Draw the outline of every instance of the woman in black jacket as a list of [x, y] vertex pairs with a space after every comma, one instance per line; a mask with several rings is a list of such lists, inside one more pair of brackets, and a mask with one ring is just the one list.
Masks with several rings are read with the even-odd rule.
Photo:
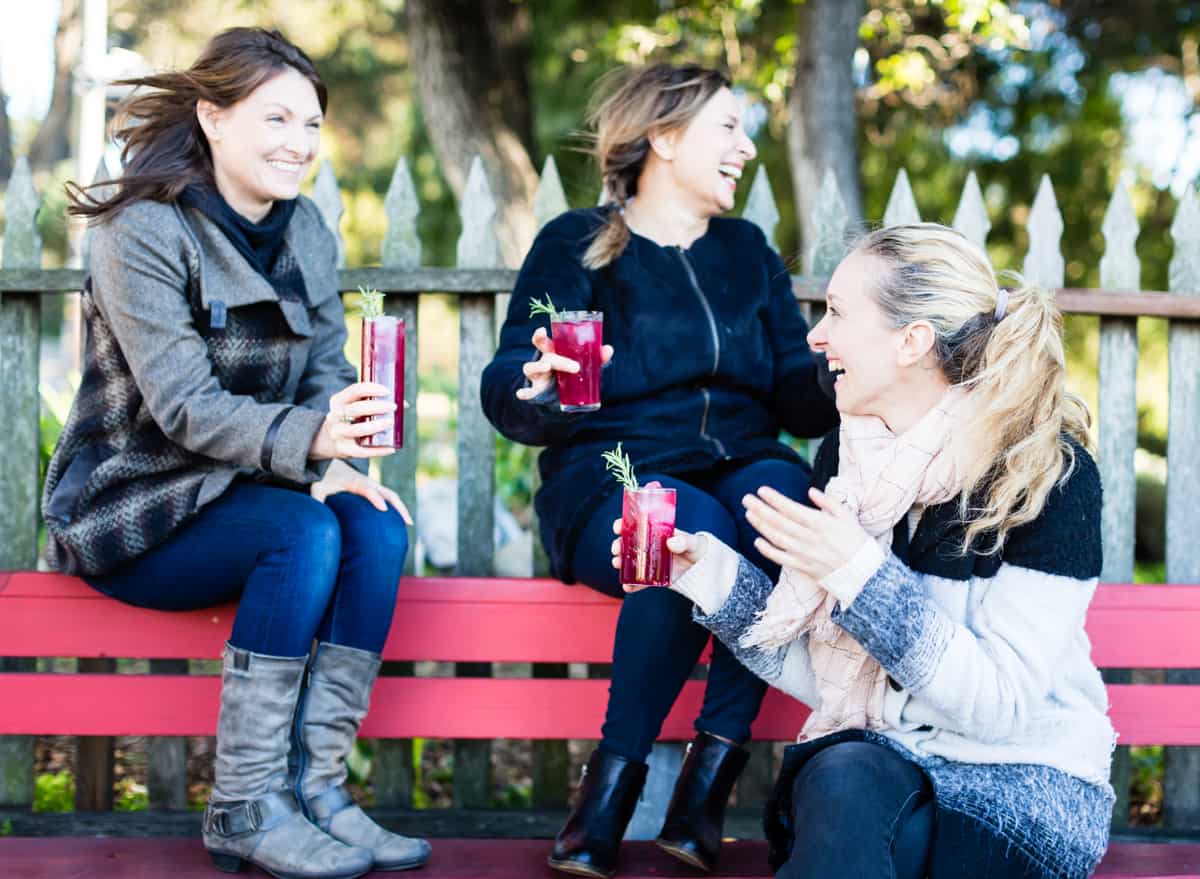
[[[779, 568], [756, 552], [740, 498], [766, 484], [794, 498], [806, 493], [810, 469], [778, 437], [781, 427], [800, 437], [820, 436], [837, 422], [832, 400], [821, 391], [788, 271], [754, 224], [718, 216], [732, 208], [737, 181], [756, 150], [742, 127], [740, 106], [723, 75], [703, 68], [656, 65], [630, 75], [595, 112], [598, 157], [610, 203], [598, 209], [569, 211], [542, 229], [520, 271], [496, 354], [482, 378], [482, 405], [497, 430], [515, 441], [547, 447], [540, 460], [543, 485], [535, 500], [544, 541], [556, 575], [622, 598], [624, 594], [610, 562], [611, 525], [621, 506], [620, 486], [605, 472], [601, 454], [622, 442], [642, 483], [655, 480], [677, 491], [677, 526], [717, 533], [774, 578]], [[625, 598], [616, 633], [610, 698], [600, 745], [589, 761], [579, 801], [555, 843], [551, 866], [583, 875], [608, 876], [615, 871], [617, 847], [644, 782], [649, 749], [710, 636], [691, 620], [691, 605], [669, 589], [647, 589]], [[724, 804], [748, 756], [743, 746], [766, 688], [715, 641], [703, 707], [658, 843], [688, 863], [711, 870], [719, 847]], [[530, 318], [530, 301], [549, 294], [557, 309], [602, 311], [606, 341], [600, 410], [560, 412], [555, 371], [576, 371], [578, 365], [555, 352], [543, 318]]]

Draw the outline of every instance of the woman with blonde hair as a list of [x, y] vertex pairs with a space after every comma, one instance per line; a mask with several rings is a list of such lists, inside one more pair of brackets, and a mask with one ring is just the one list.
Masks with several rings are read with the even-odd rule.
[[673, 590], [694, 602], [696, 621], [712, 630], [754, 673], [813, 708], [796, 744], [789, 748], [766, 816], [777, 877], [1086, 877], [1105, 852], [1114, 795], [1108, 779], [1114, 736], [1100, 674], [1092, 663], [1083, 621], [1101, 568], [1100, 480], [1088, 447], [1088, 413], [1066, 389], [1061, 319], [1051, 293], [1030, 284], [1001, 289], [984, 253], [948, 227], [919, 224], [886, 228], [868, 235], [837, 268], [828, 287], [828, 312], [809, 334], [809, 343], [828, 358], [842, 421], [817, 454], [808, 507], [766, 488], [743, 498], [759, 551], [783, 567], [776, 585], [715, 535], [676, 533], [669, 545], [675, 555]]
[[[808, 465], [778, 439], [781, 427], [798, 436], [819, 436], [837, 422], [831, 398], [818, 387], [818, 372], [785, 266], [755, 224], [719, 216], [733, 208], [736, 186], [756, 150], [743, 129], [740, 103], [722, 74], [704, 68], [655, 65], [627, 73], [594, 113], [596, 152], [609, 202], [600, 208], [567, 212], [544, 227], [521, 269], [495, 357], [482, 376], [482, 406], [499, 431], [515, 441], [546, 447], [539, 460], [543, 484], [534, 502], [555, 575], [623, 598], [617, 575], [608, 564], [609, 524], [622, 506], [620, 487], [604, 469], [601, 453], [623, 444], [643, 485], [653, 480], [677, 491], [679, 525], [718, 534], [773, 578], [779, 567], [757, 552], [739, 498], [765, 484], [800, 498], [810, 482]], [[620, 842], [646, 776], [647, 753], [710, 636], [691, 620], [691, 603], [667, 589], [652, 589], [625, 599], [616, 631], [610, 695], [599, 746], [589, 759], [576, 806], [555, 843], [551, 867], [588, 876], [612, 875]], [[711, 870], [719, 852], [725, 803], [749, 753], [743, 748], [766, 687], [715, 642], [702, 709], [658, 842], [665, 850], [695, 866]], [[561, 413], [554, 373], [578, 371], [578, 364], [556, 352], [543, 318], [530, 318], [530, 301], [548, 295], [559, 310], [603, 311], [605, 348], [600, 410]]]

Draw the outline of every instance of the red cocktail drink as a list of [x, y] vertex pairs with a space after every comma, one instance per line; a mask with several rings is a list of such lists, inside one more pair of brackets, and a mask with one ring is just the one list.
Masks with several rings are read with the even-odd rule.
[[580, 368], [578, 373], [557, 372], [560, 407], [562, 411], [592, 411], [600, 408], [601, 351], [603, 335], [603, 316], [601, 312], [578, 311], [568, 311], [560, 313], [551, 323], [555, 354], [575, 360]]
[[676, 489], [662, 488], [656, 481], [634, 491], [628, 488], [624, 489], [621, 543], [621, 585], [652, 586], [669, 586], [671, 581], [671, 554], [667, 547], [667, 539], [673, 535], [676, 509]]
[[396, 404], [391, 426], [385, 430], [359, 439], [359, 445], [366, 447], [402, 447], [404, 424], [403, 414], [405, 355], [405, 323], [402, 319], [388, 315], [362, 318], [361, 353], [361, 379], [365, 382], [373, 382], [387, 387], [391, 393], [390, 399]]

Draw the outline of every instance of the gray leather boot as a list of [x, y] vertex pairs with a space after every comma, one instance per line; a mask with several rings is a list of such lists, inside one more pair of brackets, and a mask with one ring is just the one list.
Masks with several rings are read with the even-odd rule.
[[296, 719], [298, 761], [296, 767], [296, 792], [311, 820], [332, 837], [347, 844], [369, 849], [374, 857], [374, 869], [381, 871], [405, 870], [422, 866], [429, 859], [430, 846], [427, 841], [391, 833], [374, 822], [358, 807], [343, 786], [348, 774], [345, 760], [353, 746], [361, 723], [368, 709], [369, 698], [382, 661], [377, 653], [320, 641], [310, 667], [307, 685], [301, 697]]
[[203, 842], [217, 868], [227, 872], [238, 872], [247, 860], [280, 879], [352, 879], [368, 872], [372, 865], [371, 852], [339, 843], [308, 821], [288, 783], [287, 763], [291, 730], [307, 657], [285, 658], [254, 653], [225, 645], [213, 789], [203, 819]]

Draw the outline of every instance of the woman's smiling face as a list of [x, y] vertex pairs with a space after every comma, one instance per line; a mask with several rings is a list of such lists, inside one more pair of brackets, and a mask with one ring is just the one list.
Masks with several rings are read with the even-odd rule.
[[261, 219], [274, 201], [295, 199], [298, 195], [300, 183], [317, 154], [323, 117], [315, 87], [301, 73], [289, 67], [265, 82], [243, 99], [225, 109], [198, 107], [213, 156], [214, 170], [220, 190], [234, 208], [253, 220]]
[[673, 181], [693, 200], [702, 216], [715, 216], [732, 209], [737, 186], [746, 163], [756, 157], [756, 148], [746, 133], [743, 124], [743, 103], [727, 88], [720, 88], [705, 104], [686, 128], [666, 138], [673, 152], [671, 164]]
[[889, 325], [885, 315], [870, 290], [885, 269], [883, 262], [876, 257], [853, 253], [840, 263], [830, 280], [827, 290], [827, 312], [808, 334], [808, 343], [812, 349], [825, 354], [830, 369], [838, 373], [835, 383], [837, 409], [844, 414], [884, 416], [888, 401], [895, 395], [901, 371], [897, 354], [903, 331]]

